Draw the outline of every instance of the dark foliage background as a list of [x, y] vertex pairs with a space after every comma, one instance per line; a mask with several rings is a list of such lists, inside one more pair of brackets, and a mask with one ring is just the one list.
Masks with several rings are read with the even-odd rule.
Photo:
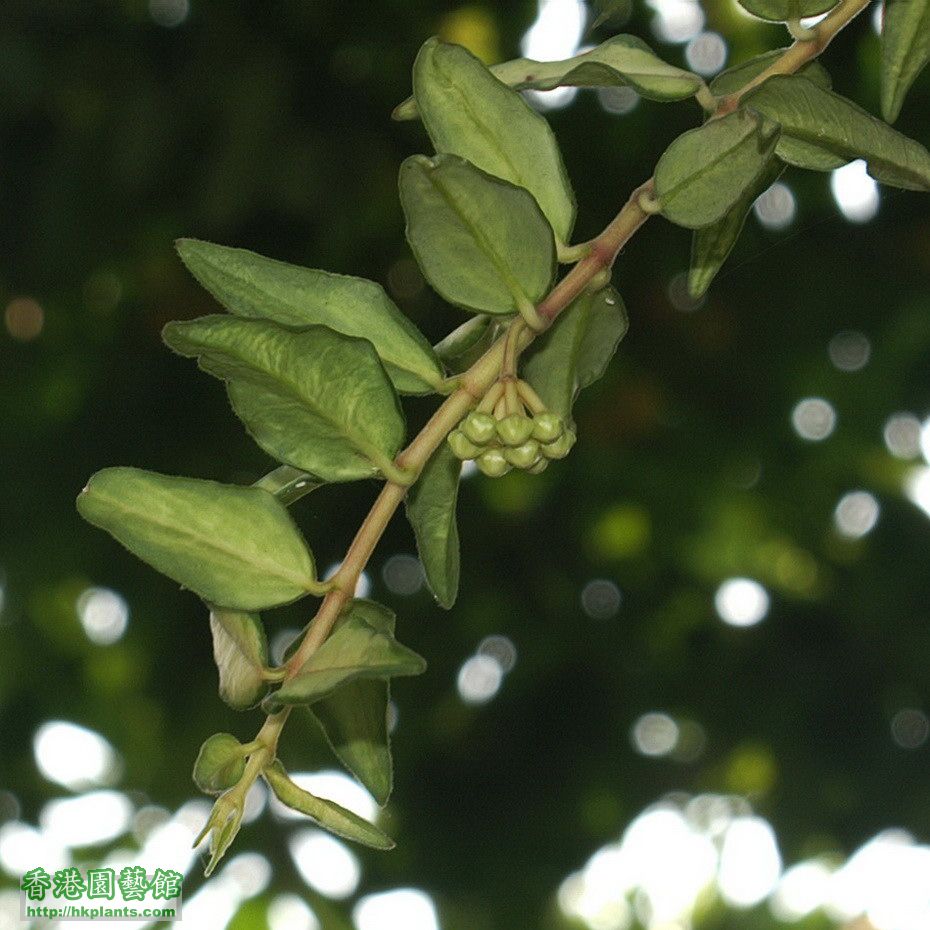
[[[630, 310], [631, 330], [608, 374], [580, 403], [577, 450], [539, 478], [468, 479], [462, 493], [463, 586], [456, 609], [443, 614], [426, 594], [391, 594], [380, 574], [388, 556], [414, 550], [409, 528], [395, 520], [371, 566], [372, 594], [397, 609], [401, 639], [430, 660], [425, 677], [397, 685], [396, 788], [385, 821], [400, 845], [392, 855], [364, 854], [363, 891], [412, 884], [435, 896], [446, 930], [565, 926], [554, 901], [561, 880], [667, 791], [740, 793], [774, 824], [786, 862], [824, 851], [846, 853], [893, 824], [930, 838], [928, 747], [904, 749], [893, 740], [889, 722], [901, 708], [926, 709], [930, 684], [930, 524], [901, 491], [910, 467], [884, 447], [883, 426], [893, 412], [930, 410], [930, 222], [922, 195], [884, 191], [878, 217], [861, 226], [843, 220], [830, 197], [828, 176], [788, 172], [799, 210], [789, 230], [770, 233], [751, 217], [739, 247], [703, 307], [682, 313], [669, 287], [688, 264], [686, 233], [656, 220], [626, 248], [614, 276]], [[394, 185], [399, 161], [427, 145], [418, 124], [392, 124], [389, 111], [408, 93], [410, 64], [422, 39], [438, 31], [502, 58], [513, 57], [537, 10], [532, 2], [469, 5], [433, 0], [236, 2], [193, 0], [188, 18], [174, 29], [159, 25], [142, 2], [5, 1], [0, 16], [0, 308], [24, 296], [42, 306], [43, 326], [34, 339], [0, 328], [0, 817], [35, 822], [43, 802], [62, 793], [36, 771], [32, 734], [47, 719], [71, 720], [104, 734], [126, 759], [123, 786], [172, 809], [193, 795], [189, 770], [201, 740], [218, 729], [249, 738], [259, 719], [227, 711], [218, 697], [203, 607], [77, 518], [72, 500], [92, 471], [114, 463], [246, 483], [271, 467], [230, 414], [221, 387], [160, 346], [161, 325], [214, 310], [174, 256], [172, 240], [182, 234], [242, 246], [282, 259], [378, 279], [431, 338], [438, 339], [461, 318], [424, 287], [411, 266]], [[697, 122], [695, 105], [641, 104], [628, 116], [606, 114], [591, 93], [551, 115], [579, 196], [578, 238], [597, 233], [675, 135]], [[338, 560], [376, 490], [365, 484], [323, 489], [294, 508], [322, 566]], [[878, 40], [865, 14], [824, 56], [838, 90], [877, 112]], [[466, 707], [456, 692], [457, 670], [487, 634], [504, 634], [517, 645], [517, 663], [492, 702]], [[687, 762], [638, 755], [629, 736], [634, 720], [655, 709], [703, 727], [704, 750]], [[96, 646], [83, 634], [74, 600], [89, 584], [117, 589], [131, 606], [128, 632], [117, 644]], [[748, 20], [729, 2], [704, 2], [709, 25], [727, 38], [730, 63], [785, 42], [784, 30]], [[755, 577], [772, 595], [769, 615], [751, 630], [728, 627], [714, 613], [714, 592], [731, 576]], [[272, 890], [306, 892], [283, 843], [286, 829], [266, 816], [244, 830], [239, 842], [268, 856], [276, 867]], [[882, 506], [876, 529], [855, 542], [836, 534], [833, 513], [840, 496], [868, 489]], [[806, 442], [790, 426], [793, 405], [806, 396], [824, 396], [837, 409], [837, 430], [823, 443]], [[853, 328], [872, 341], [871, 360], [858, 372], [838, 371], [827, 355], [830, 337]], [[288, 727], [284, 756], [292, 768], [329, 767], [332, 761], [312, 728]], [[615, 616], [595, 620], [583, 610], [579, 593], [596, 577], [613, 581], [623, 594]], [[930, 82], [922, 76], [898, 126], [927, 145]], [[625, 29], [651, 40], [649, 8], [637, 2]], [[762, 909], [735, 918], [711, 909], [705, 923], [768, 924]], [[270, 616], [272, 631], [304, 622], [307, 605]], [[315, 898], [326, 927], [343, 927], [343, 907]], [[236, 917], [236, 927], [265, 927], [261, 900]], [[657, 44], [663, 54], [680, 63], [683, 47]], [[411, 408], [414, 425], [431, 407], [421, 401]]]

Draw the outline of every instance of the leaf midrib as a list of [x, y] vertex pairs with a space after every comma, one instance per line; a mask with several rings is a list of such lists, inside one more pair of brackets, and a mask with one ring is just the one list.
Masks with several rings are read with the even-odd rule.
[[762, 126], [758, 122], [749, 132], [720, 154], [719, 157], [696, 170], [666, 192], [665, 202], [673, 200], [682, 189], [699, 181], [706, 175], [719, 167], [720, 163], [726, 161], [730, 155], [750, 141], [757, 135], [761, 135]]
[[[257, 385], [267, 390], [284, 387], [281, 393], [329, 425], [362, 455], [371, 464], [377, 469], [383, 457], [391, 457], [391, 450], [382, 450], [370, 443], [363, 437], [350, 430], [347, 424], [329, 414], [323, 406], [315, 404], [313, 397], [301, 394], [295, 382], [282, 379], [279, 373], [257, 365], [244, 355], [232, 352], [228, 346], [222, 349], [206, 346], [197, 355], [226, 355], [236, 361], [243, 363], [246, 368], [257, 372], [273, 384], [270, 389], [264, 384]], [[249, 375], [230, 375], [223, 380], [234, 381], [249, 381]]]
[[501, 256], [499, 256], [492, 243], [480, 228], [472, 224], [457, 202], [453, 199], [452, 194], [441, 185], [435, 176], [441, 167], [423, 171], [430, 183], [437, 191], [449, 207], [458, 217], [465, 228], [477, 242], [480, 251], [484, 253], [500, 276], [517, 306], [521, 301], [530, 299], [513, 275]]

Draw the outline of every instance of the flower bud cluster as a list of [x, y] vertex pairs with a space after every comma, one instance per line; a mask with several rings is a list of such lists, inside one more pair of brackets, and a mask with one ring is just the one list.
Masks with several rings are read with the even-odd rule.
[[449, 435], [447, 440], [454, 454], [461, 460], [474, 460], [481, 471], [491, 477], [501, 477], [515, 467], [537, 475], [547, 467], [549, 460], [564, 458], [570, 451], [576, 440], [574, 431], [567, 427], [561, 418], [549, 412], [539, 412], [532, 416], [517, 412], [507, 413], [499, 417], [477, 410], [469, 413]]

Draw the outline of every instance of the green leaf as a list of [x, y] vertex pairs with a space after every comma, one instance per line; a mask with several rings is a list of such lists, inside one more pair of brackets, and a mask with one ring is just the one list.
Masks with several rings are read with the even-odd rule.
[[917, 190], [930, 190], [930, 153], [919, 143], [906, 137], [847, 99], [818, 87], [805, 78], [794, 76], [775, 76], [746, 96], [745, 103], [779, 123], [783, 133], [775, 153], [784, 160], [802, 167], [818, 167], [801, 159], [783, 144], [786, 139], [801, 143], [826, 155], [847, 159], [863, 158], [867, 161], [870, 174], [878, 180], [894, 186]]
[[[318, 721], [333, 751], [340, 760], [371, 793], [382, 806], [386, 804], [392, 790], [393, 772], [387, 718], [389, 699], [389, 682], [385, 680], [353, 680], [339, 687], [328, 697], [316, 702], [309, 709]], [[354, 600], [348, 612], [363, 616], [369, 625], [392, 637], [395, 627], [395, 614], [384, 606], [368, 600]], [[346, 621], [344, 616], [340, 621], [340, 625]]]
[[441, 367], [427, 340], [393, 303], [378, 284], [364, 279], [295, 266], [246, 251], [192, 239], [181, 239], [176, 243], [179, 255], [197, 280], [225, 307], [237, 316], [269, 320], [293, 328], [321, 324], [345, 335], [367, 339], [373, 344], [396, 388], [400, 393], [423, 394], [436, 390], [442, 383]]
[[434, 347], [446, 370], [452, 374], [458, 374], [470, 368], [490, 347], [499, 334], [498, 322], [492, 317], [483, 314], [471, 318], [454, 330]]
[[241, 610], [256, 610], [288, 603], [309, 593], [320, 593], [312, 555], [284, 506], [265, 490], [225, 485], [211, 481], [168, 476], [131, 468], [107, 468], [95, 474], [77, 499], [78, 512], [89, 522], [109, 532], [131, 552], [210, 603]]
[[591, 5], [596, 15], [587, 31], [588, 35], [602, 25], [614, 19], [625, 20], [631, 14], [632, 0], [593, 0]]
[[289, 808], [304, 814], [325, 829], [339, 836], [375, 849], [386, 850], [394, 848], [395, 842], [375, 826], [334, 802], [314, 796], [296, 785], [289, 777], [279, 761], [275, 762], [263, 772], [263, 776], [278, 799]]
[[263, 488], [273, 494], [287, 507], [314, 490], [322, 486], [322, 482], [317, 481], [312, 475], [287, 465], [282, 465], [273, 470], [254, 483], [255, 487]]
[[541, 397], [548, 409], [567, 420], [571, 418], [572, 407], [579, 392], [601, 377], [628, 328], [627, 316], [621, 296], [610, 286], [592, 294], [583, 294], [559, 315], [549, 331], [536, 341], [525, 359], [523, 373], [526, 380]]
[[548, 90], [561, 86], [588, 87], [607, 87], [630, 86], [645, 98], [658, 101], [676, 101], [693, 96], [704, 82], [699, 76], [667, 63], [657, 56], [648, 45], [636, 36], [619, 34], [591, 50], [562, 61], [541, 62], [523, 58], [496, 65], [491, 70], [495, 77], [517, 90], [529, 89]]
[[[543, 62], [522, 58], [492, 66], [490, 72], [500, 81], [517, 90], [532, 89], [545, 91], [561, 86], [590, 87], [609, 87], [630, 86], [645, 98], [660, 101], [675, 101], [693, 96], [704, 82], [699, 76], [664, 62], [638, 36], [618, 35], [590, 50], [565, 60]], [[415, 100], [411, 98], [395, 110], [395, 117], [401, 119], [414, 118], [418, 115]]]
[[749, 12], [763, 19], [775, 22], [783, 22], [793, 19], [817, 15], [824, 13], [836, 6], [838, 0], [738, 0], [739, 4]]
[[685, 133], [673, 142], [661, 157], [655, 170], [655, 190], [663, 215], [676, 224], [689, 228], [700, 228], [718, 220], [743, 197], [747, 189], [751, 188], [771, 158], [778, 138], [778, 127], [753, 111], [740, 109], [720, 119], [709, 121], [700, 127]]
[[529, 190], [541, 207], [560, 243], [567, 243], [574, 223], [575, 201], [555, 138], [546, 120], [528, 106], [520, 95], [498, 80], [477, 58], [460, 46], [447, 44], [431, 39], [424, 44], [415, 61], [413, 72], [414, 95], [426, 129], [437, 151], [465, 158], [483, 171]]
[[265, 631], [258, 614], [217, 608], [213, 608], [210, 613], [210, 624], [213, 641], [214, 658], [219, 672], [219, 693], [222, 700], [234, 709], [243, 710], [253, 706], [260, 702], [267, 692], [268, 686], [263, 674], [268, 662], [268, 649]]
[[199, 358], [202, 369], [227, 381], [233, 408], [257, 443], [275, 458], [327, 481], [345, 481], [374, 476], [388, 470], [404, 439], [404, 422], [397, 397], [372, 345], [366, 340], [345, 336], [323, 326], [311, 326], [301, 330], [290, 330], [272, 322], [216, 315], [185, 322], [168, 323], [163, 332], [165, 343], [182, 355]]
[[916, 78], [930, 60], [930, 0], [885, 0], [882, 34], [881, 99], [882, 114], [889, 123], [897, 119], [908, 91]]
[[[782, 48], [767, 52], [727, 69], [716, 76], [710, 84], [710, 91], [716, 96], [725, 96], [739, 91], [784, 55], [786, 49]], [[828, 90], [832, 88], [832, 81], [829, 74], [820, 62], [815, 60], [810, 62], [797, 72], [822, 88]]]
[[420, 674], [426, 669], [425, 661], [417, 654], [397, 642], [392, 634], [377, 623], [372, 623], [371, 616], [359, 611], [350, 611], [341, 624], [304, 665], [298, 674], [284, 683], [281, 688], [267, 697], [264, 705], [270, 710], [281, 704], [309, 704], [329, 696], [337, 688], [351, 681], [362, 679], [382, 679]]
[[244, 773], [246, 765], [246, 753], [242, 743], [229, 733], [217, 733], [208, 738], [201, 747], [193, 769], [193, 779], [198, 788], [206, 794], [218, 795], [237, 784]]
[[537, 303], [546, 293], [554, 276], [556, 257], [552, 232], [533, 197], [525, 190], [480, 171], [470, 163], [456, 156], [440, 155], [432, 159], [416, 155], [405, 160], [400, 169], [400, 196], [407, 222], [406, 236], [427, 280], [448, 301], [475, 312], [510, 314], [523, 302]]
[[415, 534], [418, 552], [424, 568], [427, 584], [441, 606], [450, 609], [456, 600], [460, 573], [459, 542], [456, 515], [457, 496], [462, 465], [445, 442], [426, 464], [418, 481], [409, 490], [406, 503], [407, 515]]
[[769, 188], [782, 174], [784, 167], [778, 160], [772, 160], [753, 186], [747, 189], [742, 198], [717, 222], [695, 231], [693, 240], [691, 266], [688, 281], [691, 297], [700, 298], [706, 293], [711, 283], [733, 248], [744, 225], [745, 220], [757, 197]]

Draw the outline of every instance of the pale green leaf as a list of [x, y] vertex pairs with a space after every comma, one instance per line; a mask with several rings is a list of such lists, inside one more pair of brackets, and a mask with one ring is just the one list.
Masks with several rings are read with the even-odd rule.
[[275, 458], [327, 481], [347, 481], [371, 476], [389, 468], [404, 439], [404, 422], [397, 397], [370, 341], [345, 336], [323, 326], [311, 326], [301, 330], [288, 329], [272, 322], [217, 315], [186, 322], [169, 323], [162, 332], [167, 345], [184, 356], [198, 357], [204, 370], [227, 381], [232, 406], [258, 444]]
[[916, 78], [930, 60], [930, 0], [885, 0], [882, 34], [881, 103], [883, 116], [889, 123], [897, 119], [907, 93]]
[[525, 190], [480, 171], [470, 163], [456, 156], [440, 155], [432, 159], [416, 155], [405, 160], [400, 169], [400, 196], [407, 222], [406, 236], [428, 282], [446, 299], [470, 311], [497, 314], [512, 314], [521, 302], [538, 302], [547, 292], [554, 275], [556, 258], [552, 232], [533, 197]]
[[843, 166], [848, 163], [851, 159], [835, 153], [814, 143], [809, 142], [799, 138], [783, 134], [780, 138], [776, 151], [779, 158], [784, 162], [791, 165], [809, 170], [822, 171], [831, 171]]
[[567, 420], [571, 418], [572, 407], [579, 392], [601, 377], [628, 328], [628, 320], [622, 299], [611, 286], [592, 294], [583, 294], [558, 316], [549, 331], [534, 343], [524, 362], [523, 373], [525, 379], [539, 395], [549, 410]]
[[425, 661], [417, 654], [397, 642], [392, 634], [360, 611], [350, 613], [316, 652], [312, 655], [295, 676], [289, 679], [265, 701], [266, 709], [272, 709], [282, 704], [308, 704], [329, 696], [337, 688], [351, 681], [362, 679], [382, 679], [420, 674], [425, 670]]
[[[848, 159], [862, 158], [867, 161], [870, 174], [878, 180], [894, 186], [917, 190], [930, 190], [930, 153], [919, 143], [906, 137], [847, 99], [818, 87], [805, 78], [796, 76], [775, 76], [745, 97], [745, 103], [781, 124], [782, 140], [789, 139], [819, 150], [827, 155]], [[797, 157], [780, 142], [776, 152], [783, 160], [799, 165]]]
[[[379, 804], [384, 805], [390, 796], [393, 778], [392, 763], [387, 718], [390, 695], [388, 680], [367, 680], [361, 679], [349, 682], [339, 687], [329, 696], [313, 704], [309, 709], [318, 721], [332, 749], [340, 760], [372, 794]], [[395, 615], [384, 606], [368, 600], [354, 600], [348, 613], [361, 614], [372, 627], [393, 637], [395, 626]], [[345, 622], [344, 615], [339, 625]]]
[[693, 240], [691, 264], [688, 281], [690, 295], [695, 298], [700, 298], [706, 293], [711, 283], [733, 248], [756, 198], [771, 186], [783, 172], [785, 166], [774, 158], [759, 177], [754, 185], [747, 189], [743, 197], [717, 222], [695, 231]]
[[263, 488], [273, 494], [287, 507], [314, 490], [322, 486], [322, 482], [317, 481], [312, 475], [287, 465], [281, 465], [270, 472], [254, 483], [255, 487]]
[[630, 86], [645, 98], [660, 101], [672, 101], [684, 99], [694, 95], [704, 82], [699, 76], [670, 64], [659, 58], [645, 42], [633, 35], [618, 35], [590, 50], [563, 61], [543, 62], [523, 58], [496, 65], [491, 70], [495, 77], [518, 90], [528, 89], [549, 90], [561, 86], [588, 87], [607, 87]]
[[193, 769], [193, 779], [198, 788], [206, 794], [218, 795], [237, 784], [244, 773], [246, 765], [246, 753], [241, 743], [233, 735], [226, 733], [217, 733], [208, 738], [201, 747]]
[[628, 18], [631, 12], [632, 0], [591, 0], [592, 11], [596, 14], [587, 31], [589, 34], [601, 26], [615, 19], [622, 22]]
[[[716, 76], [710, 84], [710, 90], [716, 96], [725, 96], [739, 91], [783, 56], [787, 49], [781, 48], [764, 53], [727, 69]], [[814, 60], [805, 65], [798, 73], [824, 89], [831, 90], [832, 82], [829, 74], [820, 62]]]
[[225, 307], [238, 316], [269, 320], [295, 329], [319, 323], [345, 335], [368, 339], [374, 346], [397, 390], [403, 393], [420, 394], [434, 392], [442, 383], [441, 368], [427, 340], [394, 304], [378, 284], [364, 279], [295, 266], [247, 251], [192, 239], [180, 239], [176, 247], [184, 263], [201, 284]]
[[379, 850], [388, 850], [394, 848], [395, 842], [375, 826], [332, 801], [317, 797], [302, 789], [291, 780], [278, 760], [263, 771], [263, 776], [278, 799], [289, 808], [307, 816], [321, 827], [339, 836]]
[[655, 173], [655, 192], [662, 212], [670, 221], [688, 228], [700, 228], [718, 220], [751, 188], [770, 160], [778, 138], [778, 127], [751, 110], [740, 109], [722, 118], [709, 121], [700, 127], [685, 133], [673, 142], [659, 160]]
[[416, 484], [408, 492], [406, 505], [407, 515], [415, 534], [418, 552], [425, 571], [427, 584], [441, 606], [449, 610], [454, 603], [457, 595], [460, 569], [459, 544], [456, 510], [461, 463], [444, 442], [429, 460]]
[[213, 642], [213, 652], [219, 675], [219, 694], [223, 701], [235, 709], [243, 710], [253, 706], [261, 701], [268, 689], [263, 673], [268, 663], [268, 649], [265, 630], [257, 614], [214, 607], [210, 613], [210, 624]]
[[[592, 49], [565, 60], [543, 62], [522, 58], [491, 66], [491, 73], [499, 80], [517, 90], [532, 89], [545, 91], [561, 86], [588, 87], [631, 87], [645, 98], [661, 101], [675, 101], [693, 96], [704, 82], [699, 76], [663, 61], [638, 36], [618, 35]], [[395, 109], [395, 116], [400, 119], [413, 118], [419, 114], [413, 97]]]
[[447, 44], [431, 39], [425, 43], [417, 57], [413, 71], [414, 96], [426, 129], [437, 151], [463, 157], [482, 170], [526, 189], [535, 197], [560, 242], [568, 243], [575, 217], [575, 201], [555, 138], [546, 120], [528, 106], [522, 97], [499, 80], [472, 54], [460, 46]]
[[803, 17], [818, 15], [826, 12], [836, 6], [838, 0], [738, 0], [741, 6], [749, 12], [763, 19], [776, 22], [782, 22]]
[[490, 347], [499, 334], [498, 322], [491, 316], [482, 314], [471, 318], [453, 331], [434, 347], [436, 352], [446, 369], [452, 374], [458, 374], [470, 368]]
[[110, 533], [131, 552], [210, 603], [241, 610], [256, 610], [288, 603], [309, 593], [319, 593], [312, 556], [284, 506], [263, 489], [229, 486], [210, 481], [161, 475], [133, 468], [107, 468], [95, 474], [77, 499], [78, 510], [85, 519]]

